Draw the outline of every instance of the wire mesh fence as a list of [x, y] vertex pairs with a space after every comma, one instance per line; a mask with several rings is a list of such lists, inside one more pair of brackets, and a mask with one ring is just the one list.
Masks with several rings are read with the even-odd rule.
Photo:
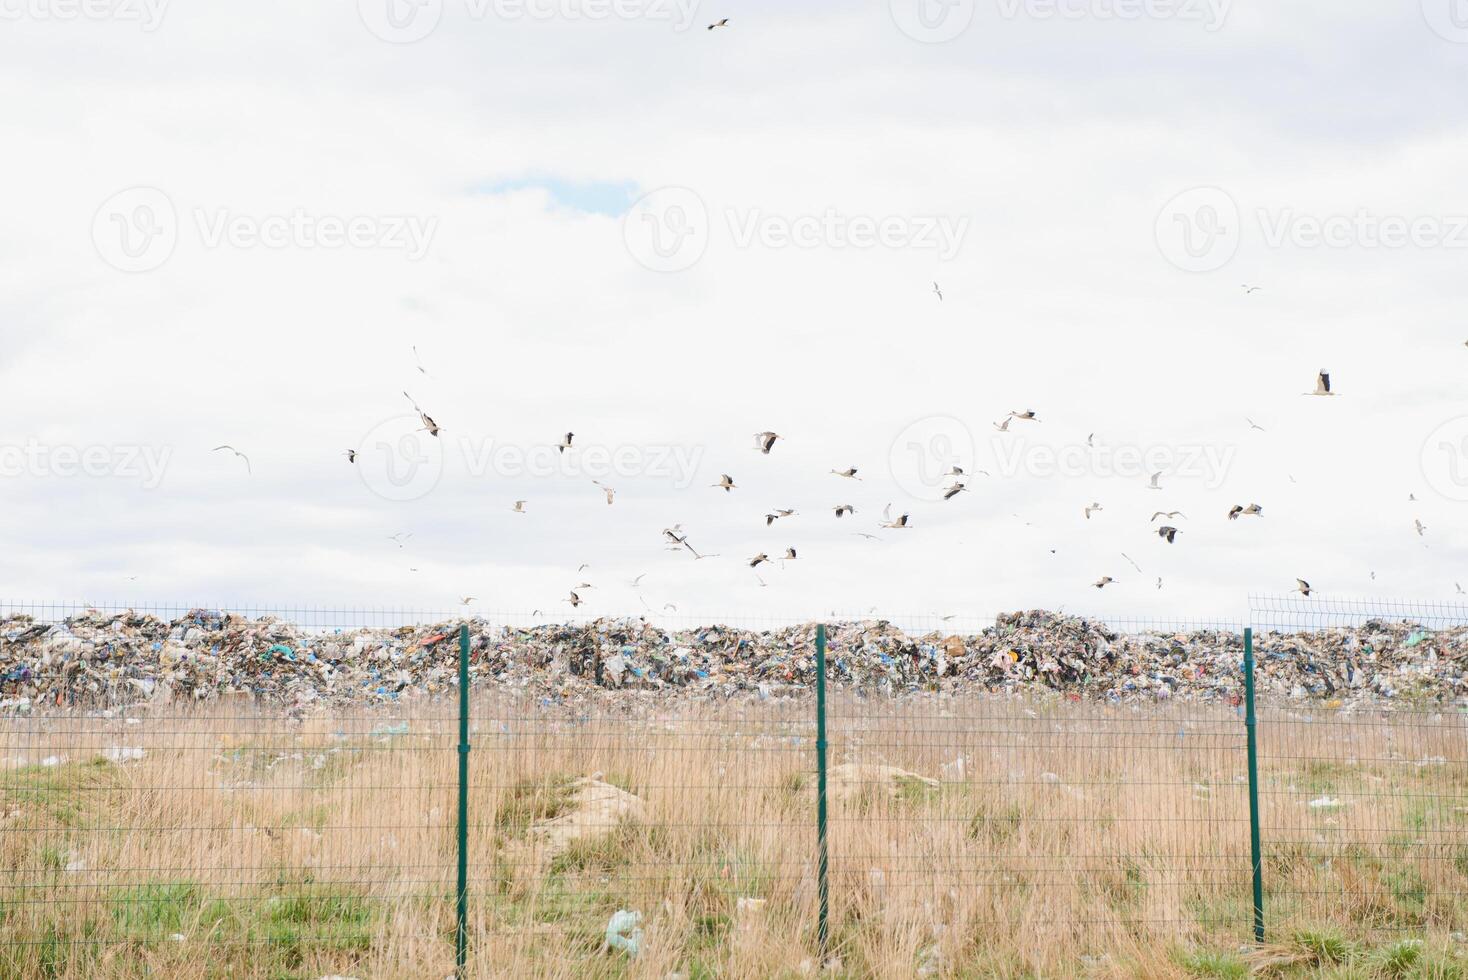
[[1298, 596], [1255, 598], [1252, 603], [1258, 677], [1291, 676], [1290, 696], [1262, 701], [1259, 710], [1259, 782], [1266, 918], [1273, 937], [1322, 930], [1420, 935], [1468, 929], [1468, 722], [1461, 699], [1468, 642], [1468, 606], [1335, 600]]
[[464, 862], [465, 976], [613, 974], [635, 960], [647, 975], [775, 975], [834, 961], [849, 975], [1050, 975], [1086, 962], [1141, 969], [1138, 950], [1233, 950], [1252, 933], [1250, 789], [1258, 792], [1269, 937], [1315, 928], [1428, 935], [1463, 929], [1464, 718], [1451, 691], [1461, 646], [1451, 613], [1255, 600], [1258, 778], [1250, 785], [1243, 629], [1236, 624], [1110, 621], [1032, 612], [986, 619], [833, 617], [821, 633], [808, 621], [661, 614], [613, 619], [404, 610], [250, 610], [158, 606], [141, 609], [0, 603], [0, 975], [103, 977], [207, 969], [247, 976], [434, 976], [455, 972], [459, 863]]
[[[917, 656], [933, 664], [930, 694], [898, 699], [839, 694], [830, 705], [832, 928], [837, 945], [868, 975], [918, 971], [935, 976], [976, 969], [982, 976], [1062, 972], [1080, 955], [1102, 955], [1122, 935], [1132, 942], [1216, 942], [1247, 929], [1249, 871], [1243, 726], [1225, 691], [1214, 702], [1173, 702], [1170, 685], [1184, 674], [1219, 672], [1218, 683], [1235, 689], [1242, 634], [1193, 625], [1129, 622], [1116, 629], [1078, 616], [1036, 622], [1011, 619], [984, 635], [929, 632], [918, 639]], [[1043, 680], [1021, 695], [1014, 680]], [[892, 962], [893, 949], [907, 949], [907, 963]], [[944, 690], [949, 669], [961, 675]]]

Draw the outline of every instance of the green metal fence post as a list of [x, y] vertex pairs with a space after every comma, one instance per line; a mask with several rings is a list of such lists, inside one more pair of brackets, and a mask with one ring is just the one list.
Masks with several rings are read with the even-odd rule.
[[1253, 930], [1256, 943], [1263, 943], [1265, 934], [1261, 839], [1255, 703], [1255, 671], [1252, 628], [1244, 628], [1244, 671], [1246, 710], [1245, 721], [1247, 737], [1247, 747], [1253, 902]]
[[458, 764], [457, 866], [455, 953], [456, 977], [463, 980], [467, 955], [467, 881], [468, 849], [468, 755], [470, 750], [469, 737], [469, 666], [470, 644], [468, 625], [464, 623], [461, 627], [459, 639], [459, 729]]
[[818, 789], [817, 823], [818, 845], [818, 886], [819, 908], [818, 933], [822, 959], [826, 958], [829, 939], [829, 902], [827, 822], [827, 746], [826, 723], [826, 639], [825, 626], [819, 623], [816, 634], [816, 678]]

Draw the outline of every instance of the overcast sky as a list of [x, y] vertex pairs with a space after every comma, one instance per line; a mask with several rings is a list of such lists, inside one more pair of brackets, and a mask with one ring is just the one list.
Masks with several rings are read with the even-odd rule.
[[[1152, 619], [1243, 619], [1249, 593], [1283, 593], [1304, 577], [1323, 595], [1450, 600], [1467, 576], [1468, 422], [1466, 321], [1468, 16], [1447, 1], [1278, 3], [1271, 0], [869, 0], [860, 4], [636, 0], [363, 0], [359, 3], [0, 0], [4, 215], [0, 239], [0, 597], [449, 607], [467, 593], [484, 609], [569, 614], [568, 590], [588, 580], [582, 614], [636, 613], [668, 603], [709, 616], [882, 612], [974, 616], [1040, 606]], [[706, 560], [665, 549], [660, 530], [677, 521]], [[954, 500], [937, 500], [955, 463], [970, 472]], [[436, 439], [419, 429], [405, 392], [443, 428]], [[800, 558], [757, 569], [747, 560], [790, 547]], [[1306, 398], [1324, 367], [1339, 395]], [[1227, 521], [1229, 506], [1254, 502], [1264, 516]], [[762, 429], [782, 435], [767, 457], [752, 447]], [[886, 504], [911, 527], [879, 529]], [[1039, 416], [994, 429], [1010, 410]]]

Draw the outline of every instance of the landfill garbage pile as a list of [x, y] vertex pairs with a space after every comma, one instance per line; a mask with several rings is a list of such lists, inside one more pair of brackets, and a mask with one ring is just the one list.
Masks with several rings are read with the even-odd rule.
[[[172, 622], [141, 614], [90, 612], [52, 623], [21, 616], [0, 619], [0, 711], [53, 707], [92, 708], [233, 698], [298, 708], [444, 698], [457, 690], [459, 623], [318, 633], [271, 617], [255, 619], [199, 608]], [[833, 684], [864, 694], [896, 696], [911, 693], [1034, 695], [1129, 703], [1178, 699], [1238, 704], [1242, 694], [1242, 636], [1218, 630], [1119, 632], [1096, 620], [1042, 611], [1006, 613], [980, 633], [909, 635], [883, 619], [828, 623], [828, 676]], [[469, 619], [472, 684], [559, 701], [606, 692], [640, 692], [659, 698], [679, 693], [706, 699], [791, 696], [808, 691], [814, 679], [815, 623], [759, 632], [719, 625], [669, 631], [641, 618], [515, 628]], [[1430, 631], [1415, 623], [1372, 620], [1358, 627], [1256, 635], [1256, 688], [1260, 700], [1349, 706], [1397, 703], [1468, 704], [1468, 627]]]

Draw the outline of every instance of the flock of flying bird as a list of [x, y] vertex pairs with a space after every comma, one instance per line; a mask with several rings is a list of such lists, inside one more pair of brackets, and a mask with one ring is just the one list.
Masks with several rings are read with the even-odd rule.
[[[695, 561], [721, 556], [698, 552], [681, 523], [662, 529], [661, 533], [665, 549], [691, 555]], [[748, 559], [747, 564], [763, 587], [767, 584], [757, 571], [762, 564], [799, 560], [798, 550], [790, 545], [777, 560], [762, 550]], [[940, 496], [946, 502], [967, 490], [965, 470], [954, 463], [944, 475], [952, 480]], [[405, 390], [404, 395], [420, 419], [421, 430], [437, 438], [443, 429]], [[753, 449], [768, 457], [783, 436], [767, 429], [753, 435]], [[909, 512], [893, 516], [891, 503], [887, 504], [878, 527], [890, 530], [911, 529]], [[1008, 412], [993, 428], [1006, 433], [1013, 422], [1040, 422], [1037, 413], [1031, 409]], [[1254, 502], [1232, 505], [1225, 517], [1231, 521], [1244, 517], [1262, 517], [1263, 505]], [[1323, 369], [1317, 373], [1314, 390], [1304, 394], [1325, 397], [1334, 396], [1329, 372]], [[1182, 530], [1172, 523], [1161, 523], [1154, 531], [1166, 544], [1173, 545]], [[584, 600], [581, 593], [595, 586], [584, 580], [573, 587], [563, 601], [577, 608]], [[795, 508], [775, 508], [764, 514], [765, 527], [797, 514]], [[739, 486], [731, 475], [723, 472], [711, 487], [732, 494]], [[1154, 511], [1149, 523], [1187, 519], [1181, 511]], [[857, 513], [855, 505], [840, 502], [830, 507], [837, 520]], [[828, 470], [835, 477], [848, 480], [861, 480], [856, 466]], [[575, 433], [567, 431], [556, 445], [561, 454], [574, 448]], [[593, 479], [592, 483], [601, 489], [609, 506], [615, 502], [616, 489]], [[1090, 521], [1092, 514], [1104, 509], [1098, 501], [1083, 507], [1084, 518]], [[1296, 591], [1309, 596], [1313, 590], [1306, 580], [1296, 578]], [[1105, 574], [1091, 584], [1100, 590], [1117, 580]], [[1147, 489], [1160, 490], [1161, 471], [1151, 474]], [[527, 499], [515, 500], [511, 509], [516, 514], [526, 514]], [[401, 548], [409, 534], [401, 532], [389, 537]], [[880, 540], [876, 535], [861, 530], [852, 533], [869, 540]], [[356, 450], [344, 451], [350, 463], [356, 463]], [[228, 445], [215, 449], [234, 452], [248, 463], [248, 459]], [[646, 572], [627, 583], [637, 589]], [[477, 601], [472, 595], [459, 598], [462, 605]], [[935, 281], [933, 290], [941, 301], [942, 293]], [[1251, 428], [1262, 431], [1262, 427], [1246, 418]], [[1416, 525], [1419, 536], [1424, 527], [1419, 520]], [[1135, 560], [1122, 554], [1140, 572]], [[1087, 445], [1093, 444], [1094, 434], [1087, 437]], [[578, 573], [589, 567], [585, 563], [578, 568]], [[426, 374], [420, 360], [417, 370]], [[1157, 578], [1157, 588], [1162, 588], [1162, 578]], [[671, 602], [664, 609], [677, 609]]]
[[[691, 555], [695, 561], [721, 556], [698, 552], [681, 523], [663, 529], [661, 533], [665, 549]], [[768, 584], [757, 574], [760, 565], [798, 560], [798, 549], [789, 545], [777, 559], [762, 551], [746, 560], [761, 586]], [[943, 475], [952, 481], [940, 494], [945, 502], [966, 491], [968, 475], [959, 465], [951, 465]], [[435, 438], [441, 435], [442, 427], [405, 390], [404, 394], [422, 424], [420, 430]], [[1008, 432], [1012, 422], [1040, 422], [1035, 410], [1010, 411], [993, 426], [999, 432]], [[894, 516], [889, 502], [877, 527], [889, 530], [911, 529], [909, 512]], [[753, 448], [767, 457], [784, 437], [773, 431], [755, 432]], [[1232, 521], [1244, 517], [1263, 517], [1263, 505], [1253, 502], [1230, 506], [1225, 519]], [[1323, 369], [1316, 376], [1314, 389], [1303, 394], [1324, 397], [1334, 396], [1329, 372]], [[1183, 531], [1173, 523], [1161, 523], [1154, 529], [1159, 538], [1171, 546]], [[576, 608], [584, 602], [581, 592], [595, 587], [591, 582], [580, 581], [563, 601]], [[795, 508], [775, 508], [764, 514], [765, 527], [797, 514]], [[730, 494], [739, 488], [731, 474], [723, 473], [711, 487]], [[1186, 520], [1186, 514], [1176, 510], [1154, 512], [1149, 522]], [[249, 457], [229, 444], [214, 447], [213, 452], [228, 452], [242, 460], [248, 472], [252, 472]], [[830, 507], [836, 520], [858, 513], [851, 503], [838, 503]], [[849, 480], [861, 480], [856, 466], [829, 470], [834, 477]], [[575, 448], [573, 432], [566, 432], [556, 445], [560, 454]], [[616, 490], [594, 479], [592, 483], [603, 492], [607, 506], [614, 505]], [[1093, 502], [1082, 509], [1086, 521], [1104, 508], [1100, 502]], [[1297, 577], [1295, 590], [1308, 597], [1313, 592], [1310, 582]], [[1161, 490], [1162, 471], [1151, 474], [1147, 489]], [[401, 549], [412, 533], [400, 532], [388, 537]], [[1090, 584], [1100, 590], [1117, 580], [1105, 574]], [[527, 499], [514, 500], [511, 512], [526, 515]], [[350, 464], [357, 464], [357, 450], [349, 449], [342, 453]], [[879, 536], [860, 530], [852, 533], [867, 540], [880, 540]], [[1417, 519], [1414, 528], [1420, 537], [1427, 528]], [[1142, 568], [1124, 552], [1122, 556], [1140, 573]], [[474, 596], [461, 596], [460, 603], [466, 605], [477, 600]], [[637, 589], [645, 573], [627, 583]], [[1264, 430], [1251, 419], [1245, 419], [1253, 430]], [[942, 293], [935, 281], [933, 290], [941, 301]], [[428, 374], [418, 359], [418, 372]], [[1086, 438], [1088, 446], [1093, 444], [1094, 433]], [[1162, 578], [1157, 578], [1155, 587], [1162, 588]], [[663, 608], [677, 610], [671, 602]], [[578, 573], [590, 566], [582, 564]], [[1248, 292], [1259, 287], [1245, 287]]]

